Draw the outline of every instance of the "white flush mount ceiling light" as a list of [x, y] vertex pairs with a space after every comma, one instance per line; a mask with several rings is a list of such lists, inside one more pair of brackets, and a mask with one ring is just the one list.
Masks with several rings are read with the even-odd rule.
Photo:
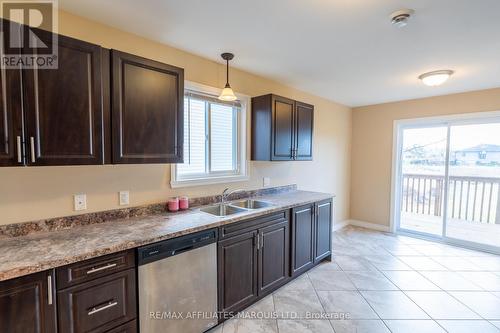
[[408, 23], [409, 18], [416, 12], [414, 10], [410, 9], [402, 9], [394, 12], [390, 15], [392, 24], [399, 28], [405, 27]]
[[437, 71], [430, 72], [422, 74], [418, 77], [425, 85], [430, 86], [438, 86], [444, 84], [450, 77], [450, 76], [454, 74], [454, 71], [450, 70], [439, 70]]
[[226, 84], [221, 93], [219, 97], [218, 96], [219, 100], [228, 101], [235, 101], [237, 98], [234, 93], [229, 83], [229, 61], [233, 59], [234, 58], [234, 54], [230, 53], [224, 53], [220, 55], [225, 61], [226, 59]]

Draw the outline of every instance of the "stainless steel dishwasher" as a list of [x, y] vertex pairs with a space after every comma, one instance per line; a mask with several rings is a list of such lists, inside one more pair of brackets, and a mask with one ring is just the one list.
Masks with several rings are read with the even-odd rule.
[[168, 240], [139, 248], [138, 253], [138, 266], [139, 318], [140, 333], [201, 333], [217, 325], [217, 256], [216, 251], [217, 229], [209, 230]]

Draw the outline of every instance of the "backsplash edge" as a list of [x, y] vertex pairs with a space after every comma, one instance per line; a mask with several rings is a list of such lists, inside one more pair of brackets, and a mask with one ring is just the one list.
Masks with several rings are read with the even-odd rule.
[[[0, 239], [19, 237], [41, 232], [48, 232], [69, 229], [73, 227], [108, 222], [116, 220], [124, 220], [129, 218], [161, 214], [167, 213], [165, 201], [163, 202], [131, 207], [67, 216], [58, 217], [18, 223], [0, 225]], [[296, 190], [298, 186], [295, 184], [244, 191], [232, 194], [229, 199], [234, 200], [262, 195], [283, 193]], [[220, 195], [212, 195], [203, 197], [190, 198], [189, 203], [191, 208], [215, 203], [220, 201]]]

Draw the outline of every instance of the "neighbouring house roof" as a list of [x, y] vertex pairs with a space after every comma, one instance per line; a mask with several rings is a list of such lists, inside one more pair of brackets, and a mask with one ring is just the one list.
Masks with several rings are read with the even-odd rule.
[[479, 144], [481, 145], [478, 145], [460, 150], [455, 151], [457, 152], [500, 152], [500, 145], [483, 144]]

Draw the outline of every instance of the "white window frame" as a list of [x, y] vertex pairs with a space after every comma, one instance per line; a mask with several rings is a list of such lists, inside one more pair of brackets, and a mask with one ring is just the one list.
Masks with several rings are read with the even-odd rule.
[[[189, 178], [184, 178], [180, 179], [178, 176], [176, 163], [171, 165], [171, 180], [170, 182], [171, 188], [175, 188], [196, 186], [234, 182], [244, 181], [249, 180], [247, 154], [247, 113], [250, 103], [250, 97], [239, 93], [234, 92], [241, 104], [241, 109], [238, 113], [237, 128], [237, 143], [236, 147], [237, 151], [237, 168], [236, 172], [211, 172], [210, 174], [194, 175]], [[185, 89], [202, 94], [213, 96], [218, 96], [221, 89], [189, 81], [185, 81]]]

